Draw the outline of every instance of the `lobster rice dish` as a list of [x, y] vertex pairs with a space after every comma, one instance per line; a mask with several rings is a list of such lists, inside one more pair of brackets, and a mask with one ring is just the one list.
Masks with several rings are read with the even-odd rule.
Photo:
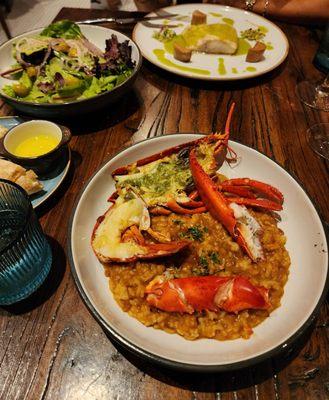
[[289, 274], [290, 258], [285, 246], [286, 239], [277, 222], [284, 205], [284, 197], [280, 191], [268, 183], [258, 181], [250, 177], [229, 178], [221, 174], [220, 166], [225, 162], [235, 163], [237, 156], [229, 146], [229, 128], [234, 107], [234, 103], [230, 110], [223, 134], [213, 134], [166, 150], [117, 169], [112, 174], [117, 189], [108, 199], [111, 204], [107, 212], [98, 218], [92, 233], [91, 242], [95, 254], [104, 267], [111, 291], [121, 309], [147, 326], [178, 334], [189, 340], [204, 338], [227, 340], [250, 337], [254, 327], [261, 323], [279, 306]]

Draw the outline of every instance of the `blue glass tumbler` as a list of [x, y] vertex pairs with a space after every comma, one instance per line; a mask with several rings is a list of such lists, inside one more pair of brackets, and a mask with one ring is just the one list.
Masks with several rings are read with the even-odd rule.
[[43, 283], [49, 272], [51, 266], [52, 258], [51, 248], [48, 243], [37, 218], [27, 194], [21, 187], [7, 180], [0, 179], [0, 305], [5, 305], [14, 303], [27, 297], [32, 293]]

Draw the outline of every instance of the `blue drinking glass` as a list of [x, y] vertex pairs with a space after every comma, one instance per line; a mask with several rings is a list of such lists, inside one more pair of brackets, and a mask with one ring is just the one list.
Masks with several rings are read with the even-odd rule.
[[39, 287], [43, 283], [49, 272], [52, 261], [52, 256], [51, 249], [48, 243], [26, 192], [16, 184], [6, 180], [0, 179], [0, 305], [5, 305], [14, 303], [27, 297]]

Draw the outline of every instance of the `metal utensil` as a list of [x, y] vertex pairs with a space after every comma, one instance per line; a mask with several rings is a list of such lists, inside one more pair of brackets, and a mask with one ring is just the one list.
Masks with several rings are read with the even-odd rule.
[[178, 24], [161, 24], [151, 23], [147, 21], [141, 21], [142, 24], [147, 27], [152, 28], [175, 28], [179, 26]]
[[116, 23], [122, 25], [126, 25], [133, 24], [139, 22], [156, 20], [163, 19], [169, 19], [177, 16], [179, 14], [167, 14], [163, 13], [165, 14], [149, 17], [138, 17], [120, 18], [114, 17], [106, 18], [86, 19], [88, 20], [77, 21], [77, 23], [84, 24], [91, 24], [110, 23], [108, 22]]

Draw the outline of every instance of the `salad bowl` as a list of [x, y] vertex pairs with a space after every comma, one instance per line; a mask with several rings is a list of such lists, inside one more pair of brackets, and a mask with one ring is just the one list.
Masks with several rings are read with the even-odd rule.
[[[92, 97], [71, 99], [65, 100], [65, 98], [60, 102], [48, 102], [34, 101], [30, 99], [27, 101], [23, 98], [10, 96], [4, 87], [16, 82], [7, 78], [9, 77], [0, 76], [0, 95], [4, 101], [17, 110], [22, 113], [40, 118], [50, 118], [54, 119], [59, 118], [77, 115], [77, 114], [94, 112], [109, 105], [122, 97], [132, 86], [136, 78], [142, 62], [142, 57], [138, 47], [129, 37], [122, 33], [115, 30], [97, 26], [78, 24], [80, 25], [74, 25], [79, 27], [84, 38], [103, 52], [105, 51], [106, 40], [111, 39], [113, 34], [117, 37], [119, 44], [127, 40], [131, 50], [131, 58], [133, 65], [131, 74], [125, 79], [121, 81], [108, 91], [104, 91], [98, 94], [96, 92]], [[13, 56], [13, 45], [23, 38], [30, 38], [38, 35], [46, 28], [41, 28], [20, 35], [6, 42], [0, 46], [0, 73], [10, 70], [16, 62]], [[60, 36], [54, 36], [60, 39]]]

